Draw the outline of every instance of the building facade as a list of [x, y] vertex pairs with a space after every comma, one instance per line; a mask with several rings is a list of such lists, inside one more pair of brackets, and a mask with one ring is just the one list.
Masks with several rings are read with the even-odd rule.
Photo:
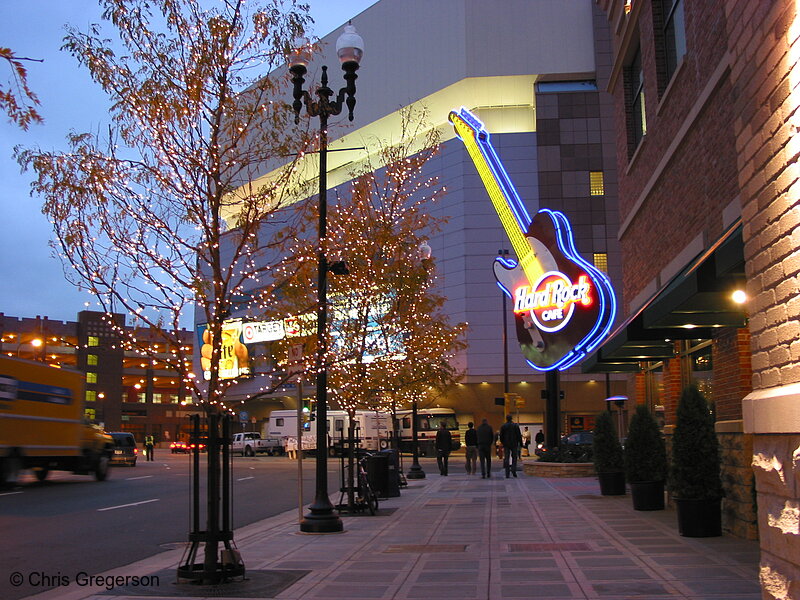
[[[89, 421], [100, 424], [108, 431], [127, 431], [133, 433], [139, 443], [143, 443], [145, 435], [153, 435], [158, 442], [167, 443], [186, 436], [189, 430], [188, 415], [198, 412], [191, 407], [192, 400], [180, 375], [169, 363], [175, 350], [166, 346], [163, 340], [147, 329], [136, 328], [136, 337], [150, 346], [153, 356], [145, 357], [142, 353], [124, 349], [118, 332], [119, 328], [134, 329], [125, 325], [124, 315], [89, 311], [78, 312], [76, 321], [54, 321], [47, 317], [21, 318], [0, 314], [0, 350], [8, 355], [78, 370], [86, 375], [85, 416]], [[193, 334], [188, 331], [177, 332], [188, 356], [192, 356]]]
[[[604, 13], [590, 1], [460, 0], [446, 3], [382, 0], [351, 19], [367, 45], [358, 78], [357, 103], [352, 127], [344, 116], [333, 119], [329, 131], [331, 150], [368, 147], [370, 139], [399, 142], [400, 107], [425, 108], [432, 126], [441, 132], [441, 153], [427, 164], [425, 175], [436, 175], [449, 191], [440, 203], [430, 206], [431, 213], [449, 220], [430, 240], [440, 289], [447, 298], [445, 310], [453, 323], [468, 322], [468, 348], [456, 357], [456, 366], [465, 373], [464, 382], [436, 403], [454, 409], [462, 423], [486, 417], [499, 426], [504, 410], [498, 403], [506, 391], [520, 394], [519, 421], [535, 425], [543, 424], [545, 376], [525, 363], [517, 345], [512, 308], [495, 283], [492, 267], [498, 252], [512, 248], [472, 161], [448, 120], [449, 112], [465, 106], [482, 121], [509, 176], [531, 215], [543, 207], [563, 212], [571, 222], [577, 248], [583, 258], [609, 275], [616, 287], [622, 283], [618, 228], [617, 185], [612, 97], [606, 90], [612, 67], [611, 34]], [[577, 367], [561, 374], [561, 430], [591, 429], [594, 416], [605, 407], [604, 398], [624, 391], [624, 376], [584, 374]], [[228, 390], [228, 403], [263, 421], [271, 409], [296, 407], [297, 390], [293, 387], [250, 401], [265, 387], [256, 367], [253, 378]], [[329, 199], [336, 196], [338, 185], [343, 191], [353, 169], [365, 157], [350, 150], [328, 154]], [[334, 44], [342, 29], [322, 38], [322, 53], [310, 63], [307, 82], [318, 83], [322, 65], [330, 65], [331, 88], [339, 86]], [[508, 391], [504, 385], [503, 311], [508, 312]], [[244, 308], [231, 315], [246, 322], [260, 317]], [[310, 179], [317, 176], [318, 165], [310, 155], [307, 167]], [[261, 363], [267, 371], [275, 363], [267, 357]]]
[[[761, 539], [761, 580], [765, 598], [800, 598], [800, 541], [798, 455], [800, 444], [800, 353], [800, 284], [800, 210], [797, 191], [798, 34], [800, 27], [795, 1], [758, 2], [721, 0], [698, 3], [681, 0], [597, 0], [614, 34], [614, 65], [608, 88], [615, 100], [623, 286], [622, 303], [625, 320], [602, 348], [583, 365], [586, 371], [638, 370], [630, 380], [629, 393], [636, 401], [662, 405], [669, 430], [680, 389], [694, 379], [714, 404], [718, 434], [723, 446], [724, 524], [728, 532]], [[735, 304], [732, 292], [746, 292], [744, 304]]]

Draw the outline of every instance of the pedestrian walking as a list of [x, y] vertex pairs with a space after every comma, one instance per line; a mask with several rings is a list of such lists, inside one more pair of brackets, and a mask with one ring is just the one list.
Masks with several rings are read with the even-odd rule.
[[535, 436], [534, 440], [535, 442], [535, 451], [541, 448], [542, 447], [545, 440], [545, 436], [542, 430], [543, 429], [540, 429]]
[[481, 424], [477, 429], [476, 433], [478, 453], [480, 463], [482, 478], [487, 478], [491, 477], [491, 451], [495, 437], [493, 429], [488, 423], [487, 419], [483, 419]]
[[517, 462], [519, 453], [522, 443], [522, 435], [518, 425], [513, 422], [513, 416], [509, 414], [506, 418], [506, 422], [501, 427], [499, 433], [499, 438], [504, 450], [503, 464], [506, 478], [513, 474], [513, 477], [517, 477]]
[[471, 474], [476, 474], [478, 450], [477, 434], [473, 422], [469, 422], [467, 431], [465, 432], [466, 460], [465, 466], [467, 474]]
[[531, 441], [531, 434], [528, 427], [526, 425], [522, 432], [522, 446], [524, 450], [524, 454], [527, 456], [530, 456], [529, 448]]
[[145, 439], [145, 445], [146, 461], [154, 461], [154, 439], [152, 435], [148, 435]]
[[448, 467], [449, 455], [452, 449], [452, 436], [450, 432], [446, 427], [446, 423], [442, 421], [436, 435], [435, 444], [437, 455], [437, 464], [442, 476], [448, 476]]

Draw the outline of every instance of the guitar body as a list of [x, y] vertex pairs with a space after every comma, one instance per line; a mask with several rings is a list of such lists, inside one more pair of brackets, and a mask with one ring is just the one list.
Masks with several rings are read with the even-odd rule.
[[[496, 259], [494, 265], [494, 273], [498, 283], [511, 298], [518, 343], [523, 354], [531, 365], [540, 370], [565, 369], [582, 358], [598, 332], [610, 328], [614, 315], [611, 302], [605, 301], [607, 294], [614, 294], [606, 277], [574, 252], [568, 223], [561, 213], [544, 210], [535, 215], [525, 236], [545, 271], [539, 282], [530, 282], [520, 265]], [[541, 307], [525, 310], [518, 303], [520, 289], [529, 288], [531, 293], [545, 294], [550, 281], [551, 292]], [[584, 280], [588, 285], [585, 290], [575, 290], [572, 295], [588, 301], [569, 301], [560, 306], [552, 291], [556, 285], [564, 293]]]

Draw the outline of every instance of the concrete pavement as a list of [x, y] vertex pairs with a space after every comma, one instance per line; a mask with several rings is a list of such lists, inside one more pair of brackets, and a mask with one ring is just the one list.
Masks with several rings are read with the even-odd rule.
[[108, 586], [68, 585], [34, 596], [39, 600], [68, 600], [152, 597], [225, 597], [234, 598], [273, 597], [285, 600], [457, 598], [461, 600], [530, 599], [625, 599], [760, 600], [758, 577], [759, 544], [725, 535], [717, 538], [683, 538], [678, 535], [674, 509], [650, 512], [633, 511], [630, 496], [601, 496], [596, 478], [546, 479], [524, 475], [506, 480], [499, 471], [489, 479], [464, 474], [460, 456], [452, 457], [449, 477], [440, 477], [434, 463], [422, 460], [428, 478], [409, 482], [399, 497], [382, 500], [377, 516], [344, 516], [344, 534], [306, 535], [298, 533], [296, 509], [236, 531], [235, 539], [247, 569], [248, 581], [218, 586], [175, 585], [174, 574], [183, 549], [175, 549], [101, 575], [143, 576], [142, 585]]

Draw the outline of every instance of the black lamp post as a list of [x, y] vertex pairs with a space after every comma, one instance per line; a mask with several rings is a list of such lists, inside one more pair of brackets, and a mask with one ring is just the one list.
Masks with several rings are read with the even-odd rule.
[[[507, 323], [506, 300], [506, 296], [505, 292], [501, 290], [501, 296], [502, 328], [503, 362], [503, 374], [504, 396], [504, 423], [505, 421], [505, 416], [510, 413], [509, 382], [508, 357]], [[509, 254], [509, 249], [499, 249], [498, 256], [506, 261]]]
[[310, 511], [300, 523], [300, 531], [308, 533], [324, 533], [339, 532], [343, 530], [342, 520], [334, 513], [334, 507], [328, 496], [327, 469], [328, 438], [327, 431], [327, 371], [326, 364], [327, 342], [327, 273], [330, 268], [324, 250], [327, 224], [327, 133], [328, 117], [340, 114], [345, 103], [348, 110], [348, 118], [352, 122], [356, 91], [355, 82], [360, 60], [363, 54], [363, 41], [351, 23], [337, 41], [336, 47], [347, 85], [338, 92], [335, 100], [330, 100], [334, 93], [328, 86], [327, 67], [322, 67], [321, 85], [315, 92], [319, 100], [314, 101], [309, 93], [302, 89], [307, 71], [308, 56], [301, 47], [292, 57], [289, 70], [292, 74], [295, 122], [299, 122], [300, 113], [304, 104], [309, 116], [318, 116], [320, 121], [319, 177], [318, 270], [317, 342], [316, 367], [317, 430], [316, 449], [316, 489], [314, 502], [310, 505]]
[[[416, 398], [412, 403], [412, 464], [406, 476], [409, 479], [422, 479], [427, 476], [419, 463], [418, 425], [418, 404]], [[426, 265], [426, 261], [430, 261], [432, 251], [430, 247], [427, 243], [423, 243], [418, 250], [418, 256], [424, 267]]]

